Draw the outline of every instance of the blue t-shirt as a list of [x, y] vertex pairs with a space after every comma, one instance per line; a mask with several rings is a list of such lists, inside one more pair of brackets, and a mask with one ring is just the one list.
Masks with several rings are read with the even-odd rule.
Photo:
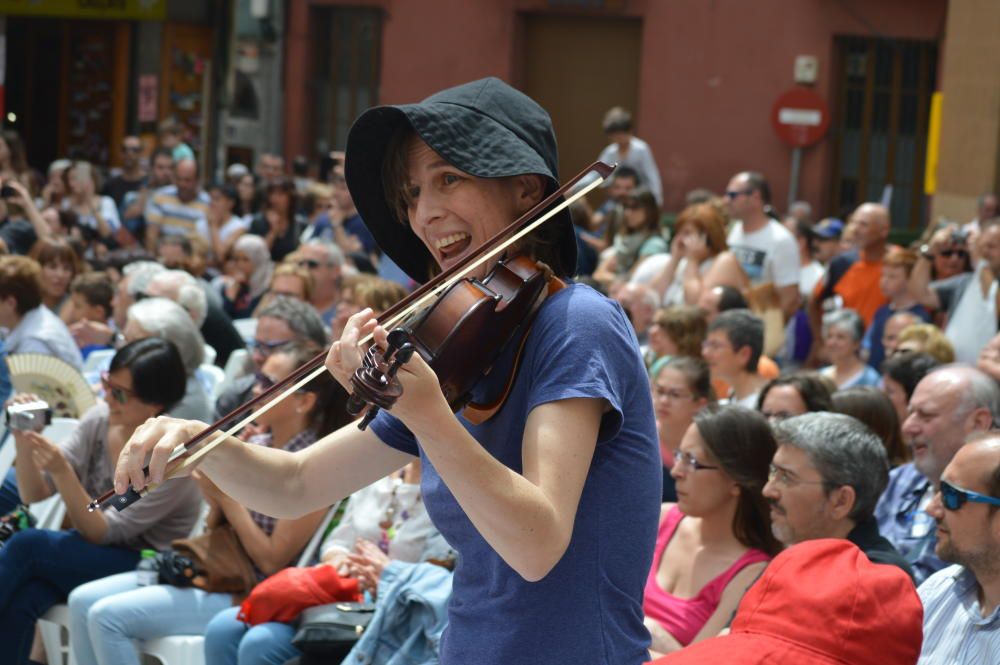
[[[644, 583], [652, 562], [660, 506], [662, 475], [650, 390], [634, 333], [621, 307], [585, 285], [572, 285], [547, 298], [531, 328], [516, 381], [502, 409], [490, 420], [476, 427], [458, 416], [471, 435], [505, 466], [522, 473], [522, 438], [528, 414], [540, 404], [571, 398], [605, 398], [612, 408], [602, 417], [597, 445], [580, 500], [571, 541], [564, 556], [543, 580], [529, 583], [508, 566], [475, 529], [411, 434], [397, 419], [382, 411], [372, 424], [372, 431], [388, 445], [423, 459], [422, 490], [427, 510], [438, 529], [459, 554], [449, 611], [449, 626], [440, 645], [443, 665], [508, 665], [526, 663], [633, 665], [648, 660], [649, 635], [643, 624], [642, 599]], [[493, 371], [472, 390], [476, 402], [485, 404], [506, 378], [512, 350], [507, 348]]]

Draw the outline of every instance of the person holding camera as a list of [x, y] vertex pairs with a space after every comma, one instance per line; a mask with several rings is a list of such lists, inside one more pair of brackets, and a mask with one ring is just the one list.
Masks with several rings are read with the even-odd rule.
[[71, 590], [83, 583], [136, 568], [142, 548], [165, 549], [173, 540], [189, 534], [198, 516], [201, 503], [197, 484], [190, 478], [168, 480], [169, 487], [130, 511], [87, 511], [88, 498], [101, 492], [111, 481], [117, 459], [125, 443], [140, 424], [164, 412], [184, 395], [185, 369], [174, 343], [154, 337], [130, 343], [116, 353], [107, 372], [102, 375], [105, 398], [87, 412], [67, 442], [58, 446], [36, 431], [13, 430], [17, 452], [15, 472], [19, 496], [26, 503], [36, 502], [58, 493], [64, 500], [71, 529], [63, 531], [26, 529], [13, 534], [0, 549], [0, 636], [12, 663], [26, 663], [34, 635], [34, 622], [52, 606], [64, 600]]
[[[140, 659], [132, 640], [179, 634], [201, 634], [212, 617], [233, 605], [233, 594], [210, 588], [181, 587], [165, 584], [139, 587], [136, 571], [124, 572], [79, 587], [69, 596], [71, 645], [78, 665], [139, 665]], [[327, 509], [323, 507], [297, 518], [279, 519], [251, 510], [225, 494], [201, 471], [194, 473], [209, 509], [206, 525], [211, 528], [228, 522], [257, 575], [257, 581], [292, 564], [318, 527]], [[289, 452], [305, 449], [326, 433], [347, 424], [346, 392], [326, 374], [258, 416], [255, 423], [270, 432], [265, 438], [252, 440], [253, 448], [268, 447]], [[274, 351], [256, 373], [255, 396], [259, 395], [316, 355], [320, 348], [304, 342], [291, 342]], [[208, 556], [224, 557], [225, 553], [215, 551], [208, 547]], [[171, 493], [172, 489], [162, 487], [160, 493]]]

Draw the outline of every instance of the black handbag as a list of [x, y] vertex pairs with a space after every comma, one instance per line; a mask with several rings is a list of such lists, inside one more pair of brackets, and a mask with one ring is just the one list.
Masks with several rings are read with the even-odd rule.
[[319, 655], [343, 658], [347, 655], [367, 628], [375, 612], [375, 605], [371, 603], [349, 602], [338, 602], [308, 608], [302, 612], [299, 622], [299, 628], [292, 640], [293, 645], [306, 655]]

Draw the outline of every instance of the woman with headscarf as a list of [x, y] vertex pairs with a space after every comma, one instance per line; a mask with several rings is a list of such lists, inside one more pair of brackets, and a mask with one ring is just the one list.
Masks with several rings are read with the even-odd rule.
[[238, 239], [232, 248], [232, 272], [221, 277], [221, 293], [224, 310], [232, 319], [250, 318], [270, 284], [273, 267], [270, 250], [262, 237], [246, 233]]

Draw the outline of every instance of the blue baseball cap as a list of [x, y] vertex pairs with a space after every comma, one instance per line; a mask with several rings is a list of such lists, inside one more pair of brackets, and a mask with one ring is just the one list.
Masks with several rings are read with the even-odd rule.
[[828, 240], [839, 239], [842, 233], [844, 225], [843, 221], [837, 218], [827, 218], [822, 220], [812, 227], [812, 231], [817, 238]]

